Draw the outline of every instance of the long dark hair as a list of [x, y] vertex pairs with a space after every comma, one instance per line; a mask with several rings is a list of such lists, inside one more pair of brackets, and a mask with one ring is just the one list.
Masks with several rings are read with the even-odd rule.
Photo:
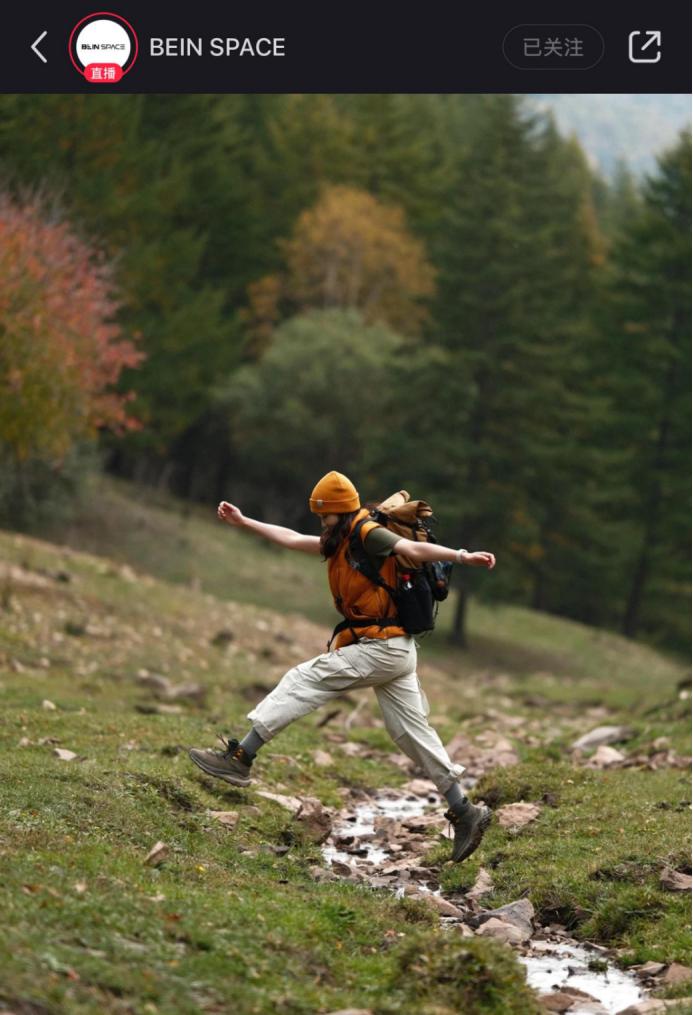
[[322, 533], [320, 537], [320, 543], [323, 561], [334, 555], [342, 541], [348, 534], [354, 518], [358, 512], [353, 510], [352, 512], [340, 514], [339, 520], [331, 530], [327, 530]]

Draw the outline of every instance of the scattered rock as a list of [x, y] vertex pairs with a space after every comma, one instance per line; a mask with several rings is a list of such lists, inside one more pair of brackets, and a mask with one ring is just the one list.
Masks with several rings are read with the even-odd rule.
[[603, 769], [613, 767], [622, 763], [625, 759], [625, 755], [616, 749], [602, 743], [597, 749], [593, 755], [585, 762], [585, 767]]
[[438, 828], [441, 824], [441, 814], [431, 813], [405, 818], [401, 823], [403, 828], [411, 832], [427, 831], [431, 828]]
[[164, 694], [167, 700], [175, 701], [180, 700], [187, 700], [202, 704], [206, 698], [208, 691], [207, 687], [198, 683], [188, 683], [186, 684], [172, 685], [169, 690]]
[[168, 701], [187, 700], [202, 703], [206, 697], [208, 689], [204, 686], [198, 683], [173, 684], [168, 678], [160, 674], [150, 672], [144, 668], [137, 672], [137, 680], [139, 685], [148, 689], [158, 697]]
[[332, 830], [332, 819], [330, 813], [317, 798], [311, 797], [300, 797], [301, 808], [296, 817], [301, 824], [309, 839], [317, 844], [324, 842], [329, 836]]
[[455, 734], [446, 747], [447, 752], [453, 761], [461, 763], [468, 776], [480, 776], [494, 767], [498, 766], [505, 767], [515, 764], [519, 761], [519, 757], [510, 741], [494, 732], [488, 731], [479, 735], [477, 739], [484, 742], [487, 746], [483, 747], [471, 740], [466, 734], [460, 733]]
[[435, 796], [437, 800], [438, 792], [436, 786], [432, 781], [424, 779], [414, 779], [404, 784], [402, 788], [406, 791], [420, 797]]
[[350, 877], [354, 872], [354, 867], [348, 863], [335, 858], [332, 860], [331, 867], [332, 871], [342, 877]]
[[561, 991], [578, 999], [581, 1001], [589, 1001], [599, 1003], [599, 999], [585, 991], [573, 986], [565, 984], [561, 987]]
[[660, 885], [665, 889], [669, 891], [691, 891], [692, 885], [692, 878], [690, 873], [682, 873], [667, 867], [663, 869], [660, 875]]
[[653, 961], [649, 961], [634, 969], [638, 976], [642, 978], [648, 978], [655, 977], [662, 973], [666, 969], [666, 965], [667, 964]]
[[271, 853], [277, 856], [282, 856], [289, 852], [291, 847], [288, 845], [277, 845], [266, 843], [260, 846], [259, 848], [261, 852]]
[[183, 708], [179, 705], [160, 703], [136, 703], [135, 710], [143, 714], [166, 715], [179, 715], [183, 714]]
[[430, 893], [423, 893], [417, 892], [416, 897], [427, 904], [431, 908], [438, 912], [440, 916], [453, 917], [462, 920], [466, 915], [463, 911], [441, 896]]
[[501, 827], [513, 830], [518, 830], [537, 818], [540, 813], [541, 809], [540, 805], [530, 802], [521, 801], [503, 806], [497, 809], [496, 814], [497, 819]]
[[684, 965], [674, 962], [669, 965], [661, 981], [666, 984], [675, 984], [691, 980], [691, 969]]
[[269, 800], [289, 811], [295, 816], [302, 810], [302, 801], [297, 797], [281, 795], [265, 791], [257, 791], [256, 795]]
[[33, 742], [27, 736], [23, 736], [18, 743], [18, 747], [23, 747], [32, 746]]
[[533, 928], [532, 923], [534, 915], [534, 908], [530, 900], [525, 897], [492, 910], [486, 910], [470, 918], [469, 922], [474, 926], [480, 926], [493, 919], [512, 924], [523, 934], [523, 940], [528, 940], [532, 935]]
[[326, 767], [332, 765], [334, 761], [332, 757], [328, 752], [318, 749], [312, 752], [312, 756], [315, 764], [321, 767]]
[[61, 760], [66, 761], [71, 761], [76, 759], [77, 755], [76, 753], [66, 749], [54, 748], [53, 754]]
[[364, 745], [356, 742], [346, 741], [346, 742], [339, 744], [339, 749], [349, 757], [363, 756], [367, 752], [368, 748]]
[[339, 880], [339, 877], [333, 869], [329, 868], [324, 868], [316, 865], [309, 868], [309, 872], [312, 878], [318, 882]]
[[232, 811], [220, 811], [210, 810], [206, 813], [215, 820], [226, 827], [232, 829], [236, 827], [239, 817], [238, 812]]
[[57, 711], [57, 706], [53, 702], [45, 698], [42, 702], [42, 708], [47, 711]]
[[575, 1003], [575, 996], [562, 991], [556, 991], [552, 993], [540, 995], [538, 999], [541, 1006], [547, 1011], [561, 1013], [566, 1012]]
[[350, 1008], [348, 1009], [343, 1009], [337, 1010], [327, 1013], [327, 1015], [373, 1015], [372, 1009], [360, 1009]]
[[512, 945], [524, 943], [528, 938], [519, 927], [506, 921], [494, 917], [489, 919], [476, 929], [476, 934], [480, 936], [488, 936]]
[[629, 1006], [619, 1011], [616, 1015], [659, 1015], [666, 1012], [670, 1009], [681, 1005], [681, 999], [676, 999], [664, 1000], [651, 998]]
[[477, 899], [493, 890], [493, 883], [490, 873], [484, 867], [480, 867], [478, 873], [476, 880], [472, 888], [466, 894], [467, 898]]
[[157, 841], [144, 859], [144, 863], [147, 865], [156, 867], [167, 858], [169, 852], [169, 848], [163, 841]]
[[172, 686], [170, 681], [165, 676], [156, 673], [152, 673], [145, 669], [140, 669], [137, 674], [137, 680], [139, 685], [148, 688], [155, 692], [164, 693], [168, 692]]
[[601, 726], [593, 729], [579, 738], [571, 745], [573, 749], [581, 751], [586, 751], [601, 745], [626, 740], [633, 736], [634, 732], [631, 728], [623, 726]]

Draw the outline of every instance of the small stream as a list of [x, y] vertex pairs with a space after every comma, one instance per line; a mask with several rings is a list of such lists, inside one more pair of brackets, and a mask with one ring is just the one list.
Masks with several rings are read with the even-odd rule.
[[[440, 814], [440, 801], [436, 792], [424, 795], [398, 790], [385, 790], [376, 796], [367, 798], [342, 812], [322, 850], [324, 858], [342, 878], [352, 876], [378, 887], [388, 887], [397, 897], [427, 893], [442, 896], [433, 871], [429, 874], [416, 864], [416, 855], [428, 849], [425, 839], [436, 838], [448, 826]], [[514, 947], [518, 958], [525, 966], [528, 984], [541, 993], [549, 993], [562, 987], [577, 988], [598, 1000], [609, 1015], [613, 1015], [647, 997], [636, 977], [619, 969], [610, 962], [607, 951], [580, 943], [566, 936], [564, 932], [540, 928], [528, 943]], [[569, 1015], [594, 1015], [595, 1007], [586, 1000], [583, 1007], [576, 1002]], [[589, 969], [587, 964], [596, 959], [608, 963], [607, 971], [600, 972]], [[441, 924], [449, 927], [461, 923], [457, 918], [442, 915]], [[464, 909], [464, 896], [451, 902]], [[407, 821], [414, 832], [401, 828]], [[414, 840], [412, 848], [406, 849], [407, 840]], [[410, 819], [422, 818], [421, 827]], [[397, 871], [392, 870], [399, 861], [404, 863]]]

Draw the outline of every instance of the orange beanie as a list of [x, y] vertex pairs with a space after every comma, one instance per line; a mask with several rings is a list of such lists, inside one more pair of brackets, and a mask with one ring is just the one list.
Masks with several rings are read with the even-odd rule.
[[314, 488], [309, 501], [310, 509], [313, 513], [320, 514], [345, 513], [360, 509], [360, 502], [357, 490], [348, 478], [339, 472], [331, 471], [320, 479]]

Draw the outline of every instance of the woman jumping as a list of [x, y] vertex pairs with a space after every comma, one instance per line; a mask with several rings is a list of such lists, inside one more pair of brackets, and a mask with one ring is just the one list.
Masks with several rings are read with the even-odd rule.
[[363, 549], [388, 585], [396, 586], [396, 555], [403, 555], [417, 563], [447, 561], [492, 569], [496, 565], [493, 553], [456, 550], [434, 543], [408, 540], [369, 519], [369, 511], [361, 506], [357, 490], [346, 476], [333, 471], [324, 476], [314, 488], [309, 501], [311, 511], [320, 517], [322, 533], [317, 537], [245, 517], [239, 508], [223, 500], [218, 507], [218, 516], [223, 522], [252, 531], [281, 546], [323, 557], [328, 563], [328, 580], [336, 606], [353, 628], [345, 625], [336, 638], [334, 648], [287, 671], [276, 686], [247, 716], [253, 726], [242, 740], [221, 738], [226, 749], [190, 749], [189, 756], [203, 771], [240, 787], [251, 782], [251, 766], [258, 750], [293, 721], [308, 714], [351, 688], [374, 687], [388, 732], [399, 748], [425, 772], [449, 804], [445, 816], [455, 828], [451, 860], [458, 862], [470, 856], [478, 846], [493, 814], [487, 806], [470, 803], [457, 780], [465, 767], [451, 761], [437, 732], [428, 724], [428, 703], [417, 677], [417, 651], [414, 637], [399, 626], [396, 607], [389, 593], [350, 565], [347, 554], [350, 535], [362, 519]]

